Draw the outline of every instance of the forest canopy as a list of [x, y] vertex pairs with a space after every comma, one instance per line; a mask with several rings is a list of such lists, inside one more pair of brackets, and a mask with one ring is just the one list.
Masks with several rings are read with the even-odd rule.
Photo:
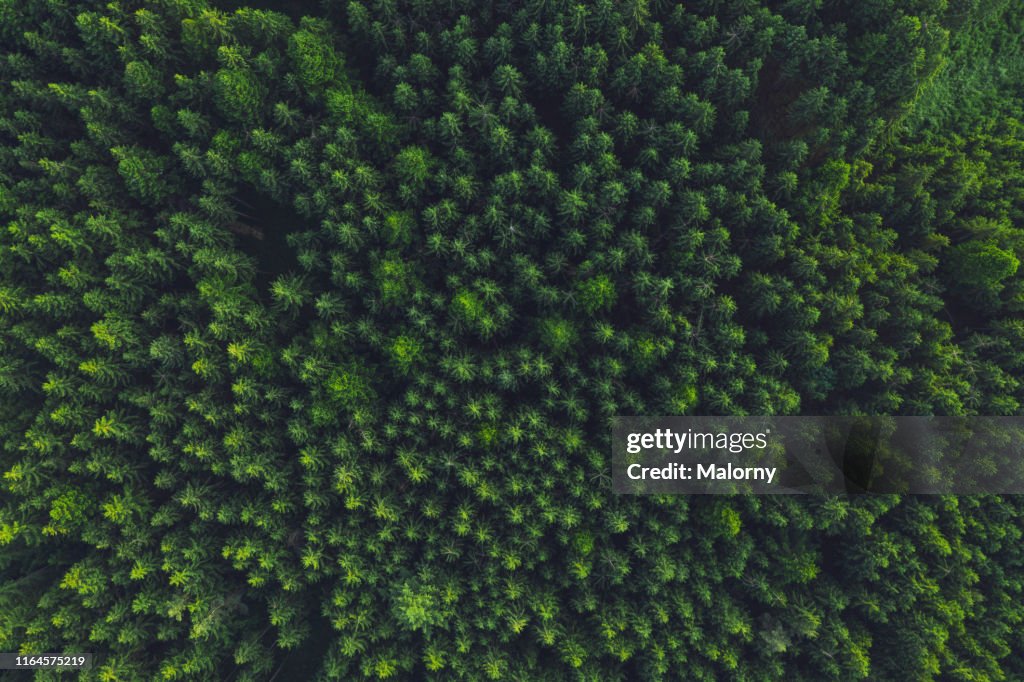
[[1014, 0], [522, 0], [373, 0], [290, 2], [0, 0], [0, 652], [94, 652], [85, 680], [938, 680], [991, 681], [1024, 679], [1024, 501], [1015, 496], [621, 496], [611, 493], [609, 423], [615, 415], [1024, 415], [1024, 5]]

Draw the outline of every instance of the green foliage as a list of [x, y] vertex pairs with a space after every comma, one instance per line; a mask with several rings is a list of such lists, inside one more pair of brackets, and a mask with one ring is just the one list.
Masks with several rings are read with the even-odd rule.
[[314, 93], [320, 92], [327, 86], [335, 83], [342, 73], [344, 61], [331, 44], [330, 25], [325, 22], [307, 18], [302, 21], [300, 30], [296, 31], [289, 37], [288, 52], [298, 78], [303, 87]]
[[215, 84], [214, 93], [217, 104], [221, 112], [226, 116], [240, 123], [247, 124], [256, 123], [259, 119], [259, 108], [264, 95], [258, 77], [247, 69], [229, 67], [218, 70], [215, 76]]
[[401, 369], [404, 372], [408, 373], [414, 365], [422, 359], [424, 347], [416, 338], [405, 335], [399, 335], [393, 342], [390, 349], [393, 360]]
[[353, 366], [335, 370], [330, 376], [327, 382], [327, 388], [332, 398], [345, 408], [354, 411], [366, 406], [372, 402], [374, 395], [369, 379]]
[[1012, 252], [1001, 249], [996, 244], [971, 241], [959, 245], [951, 249], [948, 255], [949, 271], [956, 286], [980, 290], [985, 293], [993, 293], [999, 288], [1002, 281], [1013, 276], [1017, 272], [1020, 262]]
[[557, 355], [563, 355], [572, 352], [579, 339], [578, 333], [574, 324], [568, 320], [560, 318], [548, 318], [541, 321], [540, 326], [541, 342]]
[[192, 2], [118, 3], [0, 2], [0, 652], [95, 651], [97, 664], [81, 680], [480, 679], [537, 680], [1024, 679], [1022, 504], [1016, 497], [616, 497], [609, 486], [609, 418], [628, 414], [1021, 414], [1024, 409], [1024, 155], [1019, 77], [1022, 7], [1010, 0], [940, 1], [455, 2], [426, 0], [308, 3], [278, 11]]
[[617, 299], [616, 289], [610, 278], [606, 275], [598, 275], [598, 276], [585, 279], [578, 282], [576, 286], [576, 291], [581, 308], [588, 314], [593, 314], [599, 311], [610, 309]]

